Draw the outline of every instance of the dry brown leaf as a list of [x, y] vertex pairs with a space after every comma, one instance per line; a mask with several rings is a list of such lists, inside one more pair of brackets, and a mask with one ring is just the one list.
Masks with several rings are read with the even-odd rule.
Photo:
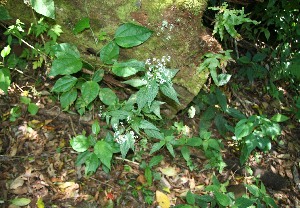
[[161, 208], [170, 208], [170, 201], [167, 195], [159, 191], [156, 191], [156, 200]]
[[20, 176], [16, 178], [10, 185], [10, 189], [16, 189], [20, 187], [24, 184], [24, 181], [23, 176]]
[[144, 175], [139, 175], [136, 180], [138, 181], [136, 182], [140, 182], [139, 183], [144, 185], [145, 184], [147, 183], [146, 179]]

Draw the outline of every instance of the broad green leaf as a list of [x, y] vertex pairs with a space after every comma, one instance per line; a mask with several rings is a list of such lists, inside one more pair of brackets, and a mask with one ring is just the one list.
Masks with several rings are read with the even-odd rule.
[[108, 64], [112, 64], [117, 61], [117, 60], [119, 56], [119, 46], [113, 41], [111, 41], [101, 49], [100, 54], [100, 58], [103, 63]]
[[38, 111], [39, 107], [34, 103], [29, 103], [28, 108], [28, 112], [32, 115], [36, 115]]
[[218, 101], [218, 102], [221, 107], [223, 111], [226, 111], [227, 107], [227, 99], [223, 92], [218, 88], [216, 90], [216, 97]]
[[210, 68], [210, 74], [214, 82], [218, 87], [219, 85], [218, 75], [216, 69], [217, 68], [212, 68], [211, 70]]
[[84, 101], [86, 104], [87, 105], [93, 101], [98, 95], [100, 88], [97, 82], [91, 81], [87, 81], [82, 85], [81, 90], [82, 97]]
[[146, 167], [145, 170], [145, 177], [147, 182], [149, 186], [152, 186], [152, 182], [153, 178], [152, 176], [152, 172], [150, 168], [151, 167]]
[[240, 139], [248, 135], [252, 132], [254, 127], [253, 128], [254, 124], [251, 122], [247, 122], [247, 119], [243, 119], [241, 120], [236, 124], [235, 131], [235, 135], [237, 139]]
[[289, 117], [286, 116], [282, 114], [277, 113], [279, 114], [274, 115], [271, 119], [271, 121], [278, 122], [283, 122], [289, 120]]
[[147, 84], [147, 81], [143, 79], [139, 79], [137, 78], [135, 79], [131, 79], [123, 82], [123, 83], [128, 84], [134, 87], [139, 87]]
[[85, 164], [85, 175], [88, 175], [90, 173], [95, 173], [98, 168], [100, 165], [101, 164], [99, 159], [95, 153], [91, 153], [91, 155], [90, 153], [86, 159]]
[[208, 146], [215, 150], [220, 151], [220, 146], [217, 140], [215, 139], [209, 139], [208, 142]]
[[30, 204], [31, 200], [26, 198], [16, 198], [11, 200], [10, 199], [10, 203], [17, 206], [25, 206], [29, 204]]
[[150, 152], [150, 154], [152, 154], [157, 151], [161, 149], [165, 144], [165, 141], [160, 141], [160, 142], [153, 144], [152, 148]]
[[268, 205], [273, 208], [277, 208], [278, 206], [274, 200], [274, 199], [268, 196], [264, 196], [263, 199], [267, 205]]
[[100, 140], [102, 141], [98, 141], [94, 147], [94, 152], [103, 164], [109, 169], [111, 168], [111, 162], [113, 153], [112, 149], [113, 150], [109, 143], [106, 142], [106, 141]]
[[216, 82], [217, 86], [222, 86], [228, 83], [231, 77], [231, 75], [229, 74], [225, 74], [221, 73], [223, 74], [219, 74], [217, 80], [218, 78], [218, 82], [217, 84]]
[[149, 167], [151, 168], [159, 164], [164, 158], [162, 155], [159, 155], [152, 157], [149, 163]]
[[88, 139], [83, 135], [79, 135], [75, 137], [70, 140], [70, 144], [75, 151], [79, 152], [83, 152], [87, 150], [90, 146]]
[[248, 64], [252, 61], [251, 60], [248, 56], [243, 56], [239, 58], [238, 61], [239, 62], [241, 62], [243, 64]]
[[130, 148], [131, 149], [134, 151], [134, 146], [135, 142], [134, 135], [133, 135], [129, 133], [128, 133], [125, 135], [126, 139], [123, 143], [120, 144], [120, 149], [123, 160], [125, 158]]
[[195, 204], [195, 195], [189, 190], [186, 195], [186, 199], [187, 203], [192, 205]]
[[86, 29], [90, 28], [90, 19], [86, 17], [83, 18], [77, 22], [73, 30], [73, 32], [75, 35], [85, 30]]
[[229, 197], [230, 196], [228, 196], [225, 194], [221, 193], [217, 191], [217, 192], [214, 193], [215, 196], [219, 204], [223, 205], [221, 206], [225, 206], [225, 207], [230, 205], [231, 201]]
[[118, 98], [116, 94], [109, 88], [101, 88], [99, 92], [99, 97], [102, 102], [106, 105], [114, 105], [118, 102]]
[[202, 139], [198, 137], [192, 137], [194, 138], [190, 138], [188, 139], [186, 144], [187, 146], [198, 147], [202, 145]]
[[162, 133], [156, 130], [146, 129], [144, 131], [148, 137], [152, 138], [163, 139], [164, 137]]
[[59, 78], [56, 82], [54, 86], [51, 91], [54, 92], [66, 92], [73, 88], [74, 87], [77, 81], [77, 78], [69, 75], [66, 75], [66, 76]]
[[10, 71], [8, 68], [4, 68], [0, 69], [0, 89], [4, 91], [4, 92], [6, 95], [8, 91], [8, 87], [9, 87], [11, 82]]
[[246, 119], [246, 116], [238, 110], [233, 108], [227, 108], [226, 110], [226, 114], [227, 113], [231, 116], [239, 120]]
[[73, 56], [65, 56], [56, 59], [52, 62], [52, 66], [50, 70], [49, 76], [63, 75], [67, 75], [75, 73], [81, 70], [82, 66], [82, 63], [80, 59]]
[[256, 200], [243, 197], [240, 197], [235, 200], [235, 204], [233, 204], [239, 208], [241, 208], [250, 207]]
[[150, 106], [150, 111], [154, 113], [158, 118], [162, 119], [161, 114], [160, 116], [160, 111], [161, 107], [160, 106], [165, 103], [163, 102], [157, 101], [153, 101], [151, 107]]
[[190, 151], [188, 147], [187, 146], [183, 146], [181, 149], [181, 153], [183, 157], [187, 162], [191, 160], [190, 155]]
[[166, 147], [171, 155], [175, 158], [175, 154], [174, 149], [172, 145], [173, 144], [167, 143], [166, 142]]
[[85, 151], [81, 153], [77, 156], [75, 163], [76, 166], [80, 166], [85, 163], [85, 162], [90, 155], [92, 154], [94, 154], [88, 151]]
[[72, 56], [76, 58], [80, 58], [80, 53], [75, 45], [74, 45], [67, 43], [63, 43], [55, 45], [50, 49], [54, 52], [54, 53], [57, 58], [62, 57], [68, 56]]
[[54, 1], [52, 0], [30, 0], [30, 3], [33, 9], [38, 13], [50, 18], [55, 19], [55, 10]]
[[11, 17], [8, 12], [5, 8], [4, 6], [0, 5], [0, 20], [7, 20], [11, 19]]
[[20, 97], [20, 102], [27, 105], [31, 102], [31, 99], [27, 97], [23, 96]]
[[77, 96], [78, 92], [77, 94], [77, 89], [73, 88], [72, 89], [66, 92], [62, 93], [62, 95], [60, 97], [60, 103], [62, 108], [65, 109], [68, 107], [76, 100]]
[[264, 60], [267, 56], [267, 54], [263, 53], [258, 53], [254, 55], [252, 59], [252, 61], [256, 62], [260, 62]]
[[92, 81], [99, 82], [103, 79], [104, 75], [104, 70], [102, 69], [98, 69], [100, 70], [95, 71], [94, 75], [93, 73]]
[[95, 120], [92, 125], [92, 130], [93, 134], [98, 135], [100, 132], [100, 126], [98, 121], [96, 120]]
[[137, 93], [137, 99], [138, 109], [141, 110], [147, 103], [150, 108], [152, 102], [153, 102], [158, 93], [159, 88], [158, 85], [155, 80], [151, 80], [148, 84], [140, 89]]
[[160, 86], [159, 88], [163, 94], [173, 100], [178, 104], [180, 104], [180, 103], [177, 97], [177, 93], [174, 88], [173, 89], [172, 83], [167, 82], [161, 85]]
[[259, 188], [255, 185], [251, 185], [245, 184], [245, 186], [250, 193], [256, 197], [259, 197]]
[[218, 131], [221, 135], [225, 137], [225, 136], [228, 131], [227, 127], [228, 123], [226, 119], [224, 118], [222, 114], [217, 114], [214, 120], [215, 125]]
[[112, 68], [112, 72], [116, 75], [122, 77], [127, 77], [135, 74], [140, 71], [144, 71], [145, 69], [145, 63], [140, 61], [134, 60], [128, 60], [130, 61], [122, 62], [115, 62]]
[[10, 45], [8, 45], [2, 49], [1, 52], [1, 57], [4, 58], [10, 54], [11, 50], [11, 49]]
[[63, 75], [67, 75], [75, 73], [81, 70], [83, 64], [80, 58], [80, 54], [76, 47], [72, 45], [66, 43], [62, 43], [53, 47], [54, 53], [57, 58], [52, 62], [52, 66], [50, 70], [49, 76]]
[[159, 131], [159, 130], [155, 125], [150, 122], [146, 120], [142, 120], [140, 123], [139, 128], [144, 129], [148, 129], [155, 130]]
[[132, 47], [139, 45], [146, 41], [152, 34], [153, 32], [150, 30], [142, 26], [137, 25], [132, 23], [126, 23], [122, 25], [116, 30], [115, 37], [115, 42], [120, 46], [125, 48]]

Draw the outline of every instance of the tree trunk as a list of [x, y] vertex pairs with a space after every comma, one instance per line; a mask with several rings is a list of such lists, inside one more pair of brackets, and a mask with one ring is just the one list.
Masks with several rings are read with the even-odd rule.
[[[76, 45], [81, 52], [82, 59], [97, 65], [101, 64], [100, 59], [85, 53], [93, 49], [98, 52], [108, 41], [100, 41], [96, 44], [95, 39], [101, 32], [105, 32], [110, 40], [111, 40], [117, 27], [121, 24], [127, 22], [133, 22], [145, 26], [154, 31], [152, 37], [143, 44], [137, 47], [130, 49], [122, 49], [120, 60], [130, 59], [145, 60], [149, 58], [160, 58], [163, 56], [171, 56], [170, 68], [180, 69], [173, 81], [180, 98], [181, 106], [173, 103], [168, 100], [164, 110], [165, 115], [172, 117], [180, 110], [184, 109], [193, 99], [197, 95], [209, 76], [207, 71], [197, 72], [201, 56], [207, 52], [217, 52], [223, 50], [218, 43], [211, 35], [207, 33], [206, 29], [202, 24], [202, 15], [206, 8], [207, 0], [117, 0], [113, 1], [103, 0], [61, 0], [55, 1], [56, 15], [55, 24], [62, 26], [63, 33], [59, 40], [61, 42], [68, 42]], [[29, 23], [35, 21], [30, 8], [18, 0], [9, 0], [5, 6], [13, 18], [17, 18], [29, 25]], [[89, 17], [92, 30], [86, 30], [76, 36], [72, 32], [75, 24], [83, 17]]]

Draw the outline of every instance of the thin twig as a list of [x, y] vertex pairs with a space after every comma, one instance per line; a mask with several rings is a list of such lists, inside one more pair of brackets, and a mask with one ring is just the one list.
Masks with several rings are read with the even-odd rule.
[[116, 159], [125, 161], [126, 162], [130, 163], [134, 165], [139, 166], [140, 164], [136, 162], [126, 159], [124, 159], [120, 157], [115, 157]]
[[74, 134], [75, 137], [77, 135], [75, 131], [73, 123], [71, 117], [69, 115], [69, 118], [71, 125], [72, 130]]

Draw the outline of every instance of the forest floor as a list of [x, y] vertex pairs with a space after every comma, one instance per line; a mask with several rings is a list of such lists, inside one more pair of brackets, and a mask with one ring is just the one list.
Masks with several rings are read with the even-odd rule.
[[[229, 190], [238, 195], [246, 192], [239, 186], [247, 180], [243, 172], [235, 167], [238, 163], [238, 155], [234, 146], [227, 140], [222, 140], [225, 147], [222, 152], [224, 160], [228, 166], [222, 173], [212, 170], [204, 170], [203, 168], [206, 163], [206, 158], [201, 150], [193, 149], [193, 161], [197, 169], [191, 172], [182, 156], [174, 158], [165, 150], [160, 151], [166, 158], [154, 170], [162, 175], [161, 181], [155, 181], [151, 187], [143, 187], [145, 180], [144, 171], [140, 167], [139, 161], [125, 160], [115, 156], [111, 172], [106, 174], [100, 167], [95, 174], [89, 177], [84, 177], [84, 168], [75, 166], [77, 153], [72, 150], [69, 142], [71, 138], [83, 132], [91, 133], [91, 119], [98, 117], [94, 111], [82, 117], [76, 114], [62, 112], [59, 103], [50, 92], [54, 82], [42, 76], [43, 72], [35, 71], [29, 67], [23, 73], [13, 72], [12, 78], [14, 82], [9, 91], [9, 97], [1, 93], [0, 100], [0, 207], [15, 207], [8, 201], [17, 198], [26, 198], [32, 200], [28, 207], [36, 207], [43, 202], [46, 207], [156, 207], [155, 196], [155, 191], [162, 190], [162, 183], [170, 189], [168, 196], [172, 205], [183, 203], [182, 196], [189, 190], [200, 195], [204, 192], [204, 187], [211, 184], [212, 175], [216, 174], [221, 182], [230, 181]], [[289, 120], [281, 124], [282, 132], [279, 141], [274, 143], [270, 152], [265, 153], [259, 152], [249, 158], [251, 166], [265, 176], [263, 180], [267, 188], [268, 193], [273, 197], [280, 207], [300, 207], [300, 187], [295, 184], [299, 179], [300, 149], [300, 126], [298, 122]], [[264, 84], [259, 82], [251, 84], [244, 80], [232, 80], [229, 85], [238, 84], [241, 90], [235, 91], [230, 86], [222, 89], [226, 95], [230, 105], [249, 115], [262, 113], [271, 116], [289, 106], [290, 98], [289, 92], [284, 91], [284, 87], [281, 89], [284, 93], [285, 100], [281, 102], [261, 92]], [[188, 118], [187, 113], [183, 112], [177, 115], [174, 121], [182, 122], [196, 134], [198, 130], [199, 120], [199, 115], [192, 119]], [[33, 116], [28, 113], [25, 105], [20, 103], [20, 96], [30, 97], [32, 101], [39, 104], [39, 112]], [[14, 122], [10, 121], [10, 109], [16, 105], [21, 106], [21, 114]], [[150, 155], [144, 153], [140, 158], [147, 162]], [[153, 204], [146, 204], [149, 199], [154, 199]], [[211, 129], [215, 133], [214, 137], [221, 138], [215, 130]]]

